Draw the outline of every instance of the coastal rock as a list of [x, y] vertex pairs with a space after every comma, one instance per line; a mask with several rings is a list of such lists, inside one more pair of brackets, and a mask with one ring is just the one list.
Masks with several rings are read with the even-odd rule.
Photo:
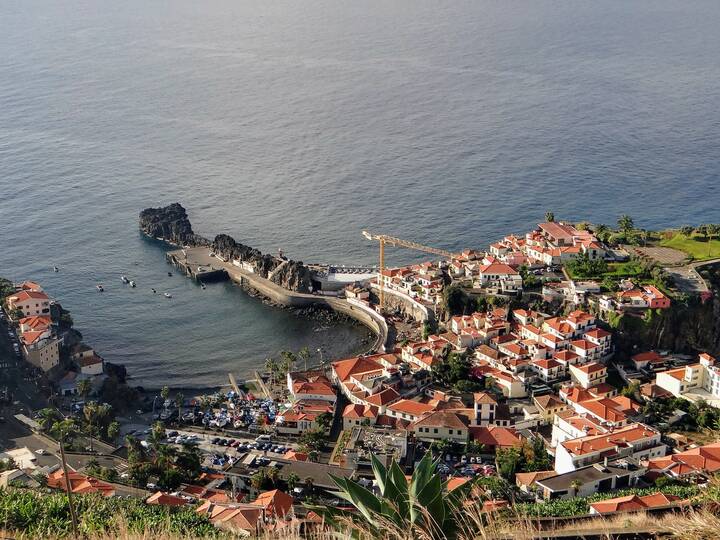
[[158, 208], [148, 208], [141, 211], [139, 217], [139, 223], [141, 231], [151, 237], [161, 239], [170, 243], [183, 246], [195, 246], [210, 245], [208, 240], [194, 233], [185, 208], [179, 203], [174, 203], [167, 206]]
[[221, 234], [216, 236], [212, 244], [213, 251], [226, 260], [237, 260], [250, 263], [260, 277], [266, 278], [286, 289], [296, 292], [311, 292], [311, 271], [301, 262], [291, 260], [287, 261], [277, 257], [263, 253], [256, 249], [238, 242], [228, 235]]
[[209, 246], [220, 257], [227, 261], [241, 261], [250, 263], [256, 274], [273, 282], [290, 291], [307, 293], [311, 291], [311, 270], [301, 262], [284, 259], [263, 253], [257, 249], [238, 242], [229, 235], [219, 234], [211, 241], [194, 233], [185, 209], [179, 202], [160, 208], [148, 208], [140, 212], [139, 221], [140, 229], [148, 236], [161, 239], [180, 246]]
[[308, 293], [311, 289], [311, 270], [301, 262], [291, 260], [277, 270], [271, 277], [271, 281], [287, 289], [298, 292]]

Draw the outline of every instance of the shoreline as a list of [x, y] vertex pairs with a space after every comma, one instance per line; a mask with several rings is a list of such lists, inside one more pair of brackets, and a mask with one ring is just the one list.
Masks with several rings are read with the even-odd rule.
[[[360, 305], [355, 305], [344, 299], [336, 297], [296, 292], [286, 289], [267, 279], [211, 256], [211, 248], [203, 246], [166, 251], [166, 261], [180, 269], [187, 276], [201, 283], [203, 275], [210, 275], [212, 280], [218, 279], [219, 274], [224, 274], [225, 278], [237, 284], [252, 296], [260, 298], [274, 306], [301, 310], [307, 308], [326, 309], [354, 320], [368, 328], [376, 337], [375, 343], [365, 352], [384, 352], [388, 341], [388, 331], [386, 322], [382, 316]], [[210, 269], [199, 274], [191, 269], [200, 267]]]

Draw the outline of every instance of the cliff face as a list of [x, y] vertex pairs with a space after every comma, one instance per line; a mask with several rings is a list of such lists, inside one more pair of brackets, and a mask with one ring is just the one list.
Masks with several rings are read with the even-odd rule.
[[175, 203], [161, 208], [148, 208], [140, 212], [139, 219], [140, 229], [149, 236], [161, 239], [174, 244], [184, 246], [196, 246], [209, 245], [208, 240], [194, 233], [185, 209], [180, 203]]
[[283, 266], [272, 276], [271, 281], [287, 289], [298, 292], [310, 293], [311, 281], [311, 270], [301, 262], [291, 260]]
[[707, 352], [714, 356], [720, 356], [720, 266], [705, 269], [702, 273], [708, 283], [712, 287], [713, 297], [702, 303], [698, 297], [688, 298], [686, 302], [674, 301], [669, 309], [655, 311], [642, 319], [624, 316], [619, 326], [619, 349], [628, 354], [650, 349], [660, 349], [691, 354], [698, 352]]
[[289, 261], [280, 267], [282, 260], [267, 254], [263, 253], [256, 249], [237, 242], [230, 236], [223, 234], [216, 236], [212, 244], [213, 251], [228, 260], [238, 260], [248, 262], [254, 266], [256, 273], [262, 277], [267, 278], [286, 289], [297, 292], [310, 292], [311, 282], [311, 271], [301, 262]]

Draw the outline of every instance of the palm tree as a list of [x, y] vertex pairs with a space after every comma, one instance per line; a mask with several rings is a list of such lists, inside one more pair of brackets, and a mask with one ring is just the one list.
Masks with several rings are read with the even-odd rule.
[[184, 401], [184, 397], [183, 393], [179, 392], [175, 395], [174, 399], [174, 403], [178, 409], [178, 415], [180, 416], [182, 413], [182, 406]]
[[110, 440], [114, 442], [117, 438], [119, 434], [120, 430], [120, 423], [116, 421], [112, 421], [108, 426], [107, 431], [107, 435]]
[[82, 397], [85, 402], [90, 393], [91, 389], [91, 384], [89, 379], [83, 379], [78, 382], [77, 387], [78, 392]]
[[548, 222], [554, 222], [555, 219], [554, 212], [550, 211], [546, 211], [545, 216], [545, 221]]
[[160, 394], [163, 400], [163, 401], [167, 401], [169, 397], [170, 393], [170, 390], [168, 386], [163, 386], [163, 388], [161, 390]]
[[634, 221], [628, 214], [623, 214], [618, 220], [618, 228], [626, 234], [630, 232], [634, 229]]
[[278, 365], [277, 361], [272, 358], [267, 358], [264, 365], [266, 370], [270, 375], [270, 379], [271, 385], [274, 385], [275, 377], [276, 373], [278, 369]]
[[43, 430], [47, 431], [50, 430], [53, 425], [60, 417], [59, 413], [54, 409], [48, 408], [44, 408], [38, 412], [39, 422]]
[[310, 353], [308, 347], [306, 346], [301, 349], [300, 350], [297, 355], [298, 358], [303, 361], [304, 365], [304, 370], [307, 371], [308, 369], [308, 361], [310, 357]]
[[288, 488], [288, 490], [292, 492], [300, 481], [300, 478], [296, 473], [292, 472], [288, 475], [286, 481]]
[[594, 231], [597, 238], [602, 242], [607, 242], [609, 236], [611, 231], [610, 231], [609, 227], [603, 224], [597, 224]]
[[577, 496], [578, 491], [582, 485], [582, 483], [577, 479], [576, 479], [572, 481], [570, 485], [573, 495], [572, 494], [573, 497]]

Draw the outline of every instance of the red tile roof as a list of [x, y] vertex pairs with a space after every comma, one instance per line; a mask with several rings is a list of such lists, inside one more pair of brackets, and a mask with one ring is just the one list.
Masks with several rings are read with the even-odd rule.
[[595, 502], [590, 505], [597, 513], [602, 514], [617, 512], [628, 512], [637, 511], [667, 506], [679, 501], [681, 498], [673, 495], [666, 495], [660, 492], [644, 496], [632, 495]]

